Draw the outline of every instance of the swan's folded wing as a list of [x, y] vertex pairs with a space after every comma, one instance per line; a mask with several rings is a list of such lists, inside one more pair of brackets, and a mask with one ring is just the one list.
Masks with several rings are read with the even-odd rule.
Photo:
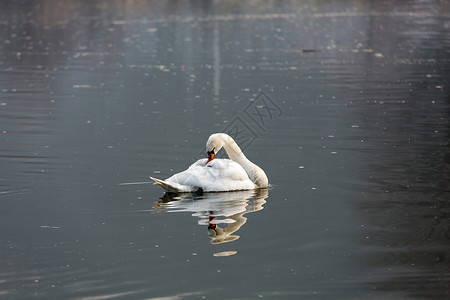
[[255, 184], [251, 181], [242, 166], [235, 162], [231, 160], [225, 159], [216, 159], [207, 164], [211, 167], [204, 168], [209, 170], [209, 175], [206, 181], [205, 179], [203, 190], [206, 191], [223, 191], [246, 190], [250, 190], [255, 188]]
[[249, 178], [246, 172], [241, 165], [233, 161], [225, 159], [214, 159], [206, 165], [206, 159], [201, 159], [194, 163], [186, 170], [173, 175], [165, 180], [160, 180], [152, 177], [150, 178], [167, 191], [172, 192], [193, 192], [198, 190], [202, 190], [206, 192], [244, 190], [250, 190], [256, 187], [254, 183]]

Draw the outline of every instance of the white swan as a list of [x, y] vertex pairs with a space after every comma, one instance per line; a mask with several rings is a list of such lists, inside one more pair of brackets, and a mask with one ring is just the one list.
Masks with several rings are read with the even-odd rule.
[[[186, 170], [176, 174], [165, 180], [149, 177], [168, 192], [194, 192], [198, 191], [209, 192], [220, 192], [242, 190], [249, 190], [268, 187], [268, 179], [264, 171], [259, 167], [247, 159], [235, 141], [228, 135], [224, 133], [215, 133], [210, 136], [206, 144], [206, 148], [208, 155], [208, 159], [201, 159], [194, 163]], [[223, 146], [230, 159], [214, 159], [214, 157]]]

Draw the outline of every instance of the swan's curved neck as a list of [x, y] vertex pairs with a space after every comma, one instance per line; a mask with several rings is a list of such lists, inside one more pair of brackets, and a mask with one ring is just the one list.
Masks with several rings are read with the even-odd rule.
[[241, 160], [245, 165], [246, 161], [250, 162], [245, 156], [238, 145], [237, 144], [231, 137], [229, 137], [224, 139], [224, 144], [223, 146], [226, 152], [230, 159], [239, 163], [242, 165]]
[[237, 144], [230, 136], [224, 134], [222, 139], [223, 141], [223, 146], [228, 155], [230, 159], [240, 164], [244, 169], [247, 173], [250, 179], [259, 187], [268, 187], [268, 180], [266, 175], [264, 171], [259, 167], [246, 158], [246, 157]]

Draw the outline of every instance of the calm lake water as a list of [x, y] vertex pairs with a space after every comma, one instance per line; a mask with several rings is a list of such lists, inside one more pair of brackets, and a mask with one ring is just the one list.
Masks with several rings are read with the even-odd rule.
[[[450, 3], [446, 1], [115, 1], [1, 1], [0, 12], [0, 299], [448, 299], [450, 291], [450, 203]], [[198, 157], [205, 157], [205, 142], [210, 134], [224, 131], [235, 137], [249, 159], [264, 169], [272, 186], [269, 190], [195, 195], [165, 195], [162, 189], [149, 183], [149, 175], [163, 179], [190, 166]]]

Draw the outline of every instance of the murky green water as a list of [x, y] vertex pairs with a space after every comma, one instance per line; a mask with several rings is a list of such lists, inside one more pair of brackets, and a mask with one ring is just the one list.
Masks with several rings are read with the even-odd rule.
[[[449, 293], [449, 237], [450, 151], [449, 144], [450, 4], [446, 1], [282, 1], [274, 2], [242, 1], [3, 1], [0, 10], [0, 299], [445, 299]], [[159, 187], [148, 184], [150, 176], [165, 178], [184, 169], [202, 155], [209, 134], [224, 131], [235, 137], [248, 157], [264, 169], [272, 186], [267, 192], [167, 196]]]

